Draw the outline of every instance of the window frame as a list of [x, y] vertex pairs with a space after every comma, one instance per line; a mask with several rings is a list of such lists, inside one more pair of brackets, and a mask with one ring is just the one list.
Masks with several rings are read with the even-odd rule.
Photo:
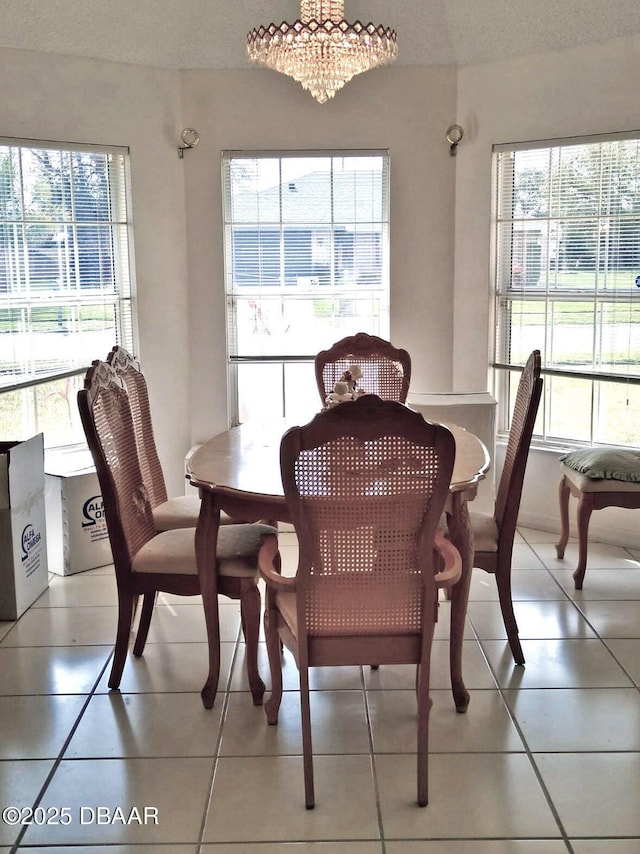
[[[305, 352], [244, 353], [237, 345], [237, 335], [234, 329], [234, 312], [237, 318], [237, 306], [238, 287], [234, 281], [232, 234], [234, 222], [231, 212], [231, 188], [230, 165], [233, 160], [280, 160], [280, 194], [278, 219], [272, 221], [280, 230], [279, 261], [279, 280], [272, 285], [242, 286], [242, 296], [269, 295], [286, 301], [287, 296], [293, 295], [286, 252], [287, 238], [282, 189], [286, 181], [282, 174], [282, 161], [317, 158], [333, 161], [337, 159], [382, 158], [382, 175], [380, 187], [382, 213], [379, 221], [371, 220], [380, 226], [381, 243], [379, 247], [382, 284], [380, 289], [358, 286], [342, 289], [338, 295], [335, 291], [334, 266], [339, 247], [335, 239], [336, 234], [333, 203], [333, 170], [331, 179], [332, 195], [330, 220], [315, 223], [317, 227], [326, 228], [329, 234], [328, 241], [332, 281], [330, 290], [324, 292], [320, 284], [314, 296], [341, 297], [347, 298], [359, 288], [358, 294], [377, 293], [383, 295], [377, 328], [362, 330], [388, 337], [390, 326], [390, 154], [388, 149], [280, 149], [276, 150], [222, 150], [221, 155], [221, 183], [222, 189], [227, 377], [230, 423], [240, 424], [239, 373], [243, 365], [272, 365], [272, 376], [278, 366], [281, 412], [272, 412], [284, 416], [291, 413], [288, 403], [291, 397], [286, 390], [291, 383], [289, 376], [294, 370], [299, 377], [299, 368], [308, 369], [309, 380], [304, 380], [305, 387], [312, 387], [317, 398], [313, 368], [315, 350], [312, 346]], [[327, 251], [326, 245], [319, 246], [312, 235], [310, 253]], [[352, 249], [353, 256], [357, 255], [357, 243], [354, 239]], [[300, 289], [298, 296], [309, 296], [311, 292]], [[258, 247], [261, 251], [265, 248], [260, 235]], [[330, 346], [333, 341], [326, 340], [322, 346]], [[308, 225], [313, 228], [313, 221], [309, 218]]]
[[[566, 214], [552, 214], [552, 191], [549, 192], [547, 214], [537, 217], [515, 216], [515, 188], [514, 169], [504, 165], [505, 155], [550, 150], [564, 150], [572, 147], [605, 146], [609, 143], [624, 142], [636, 143], [636, 148], [640, 147], [640, 130], [607, 134], [497, 144], [492, 147], [492, 182], [490, 272], [493, 297], [493, 347], [494, 391], [498, 400], [498, 434], [504, 436], [508, 433], [511, 413], [520, 372], [529, 353], [522, 351], [516, 359], [510, 358], [514, 333], [511, 321], [513, 307], [517, 302], [540, 303], [544, 313], [543, 341], [535, 344], [542, 352], [542, 374], [546, 377], [542, 401], [534, 433], [534, 443], [548, 448], [587, 445], [640, 445], [640, 433], [633, 436], [631, 441], [610, 441], [602, 435], [600, 401], [612, 387], [627, 386], [627, 396], [634, 395], [636, 408], [640, 399], [640, 366], [635, 371], [572, 369], [556, 367], [544, 357], [550, 350], [548, 338], [556, 326], [548, 320], [550, 309], [570, 299], [575, 302], [593, 305], [593, 351], [595, 360], [598, 323], [602, 324], [602, 306], [629, 306], [636, 299], [633, 289], [617, 291], [616, 284], [610, 291], [599, 286], [598, 279], [620, 271], [619, 267], [600, 266], [600, 259], [596, 255], [593, 288], [549, 288], [549, 284], [541, 288], [538, 284], [513, 286], [515, 222], [541, 222], [546, 224], [547, 260], [551, 259], [551, 228], [567, 218]], [[585, 383], [582, 394], [591, 396], [591, 411], [588, 429], [570, 436], [556, 435], [550, 426], [554, 384], [564, 381], [573, 384]], [[590, 216], [599, 226], [623, 219], [620, 214], [598, 212]], [[526, 228], [522, 225], [522, 252], [526, 255]], [[555, 248], [555, 273], [559, 271], [559, 249]], [[501, 227], [510, 222], [512, 230], [501, 233]], [[636, 220], [640, 218], [640, 208], [631, 211]], [[640, 181], [640, 161], [635, 174]], [[521, 276], [526, 280], [526, 266]]]
[[[16, 216], [2, 214], [1, 223], [13, 231], [14, 238], [7, 242], [5, 251], [19, 260], [5, 276], [5, 288], [0, 291], [0, 307], [10, 320], [13, 311], [27, 318], [26, 332], [30, 340], [35, 335], [54, 335], [53, 331], [38, 332], [32, 313], [43, 307], [54, 307], [74, 324], [70, 337], [86, 334], [82, 315], [93, 307], [111, 314], [115, 328], [109, 335], [109, 347], [116, 343], [135, 351], [137, 332], [130, 156], [129, 147], [26, 138], [0, 137], [0, 147], [14, 150], [7, 153], [20, 167], [19, 189], [20, 209]], [[73, 395], [91, 361], [91, 354], [77, 351], [72, 343], [67, 356], [49, 368], [36, 365], [33, 341], [29, 340], [28, 358], [8, 369], [10, 380], [0, 386], [0, 402], [18, 401], [23, 426], [16, 425], [16, 438], [24, 435], [25, 430], [45, 433], [46, 447], [60, 447], [84, 440], [73, 418], [72, 441], [47, 441], [47, 431], [40, 426], [46, 418], [39, 402], [48, 395], [59, 395], [62, 383]], [[59, 216], [46, 219], [42, 213], [31, 217], [24, 203], [31, 191], [28, 185], [37, 179], [37, 173], [24, 170], [24, 152], [61, 152], [60, 170], [67, 169]], [[31, 245], [27, 240], [28, 227], [40, 223], [64, 233], [64, 247], [58, 255], [56, 285], [38, 293], [38, 283], [31, 270]], [[97, 166], [106, 184], [107, 194], [95, 202], [108, 216], [92, 216], [77, 206], [80, 179], [75, 170], [83, 155], [98, 155]], [[100, 267], [88, 274], [81, 257], [83, 246], [79, 236], [84, 228], [91, 237], [88, 250], [101, 258]], [[48, 261], [51, 268], [45, 275], [53, 279], [54, 262]], [[93, 356], [105, 358], [108, 351]]]

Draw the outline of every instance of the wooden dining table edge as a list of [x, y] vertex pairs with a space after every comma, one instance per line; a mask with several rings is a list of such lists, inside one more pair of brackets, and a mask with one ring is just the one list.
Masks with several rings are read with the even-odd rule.
[[236, 521], [250, 523], [266, 520], [270, 520], [274, 522], [290, 522], [291, 520], [285, 496], [280, 496], [260, 493], [257, 500], [256, 494], [213, 483], [200, 481], [194, 478], [190, 478], [191, 485], [198, 489], [201, 500], [208, 502], [217, 510], [222, 510]]

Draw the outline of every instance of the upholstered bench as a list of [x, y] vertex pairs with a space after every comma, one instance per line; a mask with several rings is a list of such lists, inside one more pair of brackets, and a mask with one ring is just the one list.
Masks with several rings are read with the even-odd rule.
[[559, 488], [560, 515], [562, 528], [561, 537], [556, 547], [557, 558], [563, 558], [569, 535], [569, 522], [568, 507], [570, 494], [578, 498], [577, 518], [579, 547], [578, 566], [573, 574], [576, 589], [582, 589], [587, 563], [588, 528], [592, 511], [611, 506], [634, 509], [640, 509], [640, 451], [625, 449], [610, 450], [592, 448], [572, 452], [561, 458], [561, 478]]

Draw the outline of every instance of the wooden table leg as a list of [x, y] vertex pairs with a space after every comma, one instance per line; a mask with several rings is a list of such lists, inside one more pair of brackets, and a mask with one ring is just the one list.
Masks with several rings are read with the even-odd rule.
[[448, 517], [448, 524], [451, 540], [460, 553], [462, 561], [462, 571], [461, 578], [451, 589], [450, 661], [452, 690], [457, 712], [466, 712], [470, 697], [463, 680], [462, 671], [462, 662], [463, 640], [473, 563], [474, 551], [472, 530], [466, 501], [461, 493], [455, 492], [452, 497], [452, 507]]
[[216, 506], [215, 497], [206, 490], [201, 490], [201, 507], [195, 534], [195, 544], [197, 565], [203, 604], [208, 642], [209, 670], [207, 679], [201, 691], [201, 696], [205, 708], [212, 708], [216, 698], [220, 667], [220, 636], [216, 563], [216, 546], [219, 523], [219, 510]]
[[570, 488], [565, 475], [563, 475], [560, 481], [559, 488], [559, 503], [561, 526], [561, 535], [560, 539], [556, 545], [556, 554], [558, 559], [563, 559], [570, 532], [568, 506], [569, 508]]

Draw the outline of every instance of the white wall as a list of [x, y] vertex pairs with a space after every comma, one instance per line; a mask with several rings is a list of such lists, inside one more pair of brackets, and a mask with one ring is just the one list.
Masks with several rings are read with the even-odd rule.
[[451, 386], [454, 166], [444, 135], [454, 116], [456, 77], [452, 68], [389, 68], [355, 78], [330, 103], [319, 105], [291, 79], [263, 70], [182, 72], [184, 123], [197, 129], [201, 139], [198, 148], [185, 155], [190, 301], [190, 327], [193, 406], [192, 438], [195, 443], [225, 428], [227, 419], [225, 365], [222, 210], [221, 205], [220, 150], [234, 149], [389, 148], [391, 160], [391, 341], [411, 351], [413, 368], [412, 387], [415, 391], [448, 391]]
[[[10, 137], [130, 146], [131, 158], [139, 332], [138, 353], [148, 379], [157, 443], [171, 492], [184, 491], [184, 456], [190, 441], [188, 394], [188, 303], [184, 199], [184, 171], [177, 155], [177, 138], [182, 125], [179, 74], [129, 66], [46, 54], [0, 49], [0, 135]], [[105, 358], [107, 353], [96, 353], [96, 357]]]
[[[465, 136], [459, 147], [456, 162], [454, 334], [453, 378], [454, 390], [483, 389], [487, 381], [487, 365], [492, 332], [489, 268], [490, 257], [491, 149], [493, 144], [640, 129], [640, 100], [637, 93], [640, 76], [640, 39], [629, 38], [594, 46], [462, 69], [458, 76], [458, 102], [457, 121], [465, 128]], [[551, 530], [558, 529], [557, 488], [559, 477], [556, 454], [532, 451], [521, 506], [521, 521]], [[638, 517], [630, 511], [603, 510], [592, 515], [591, 532], [602, 539], [639, 544]]]

